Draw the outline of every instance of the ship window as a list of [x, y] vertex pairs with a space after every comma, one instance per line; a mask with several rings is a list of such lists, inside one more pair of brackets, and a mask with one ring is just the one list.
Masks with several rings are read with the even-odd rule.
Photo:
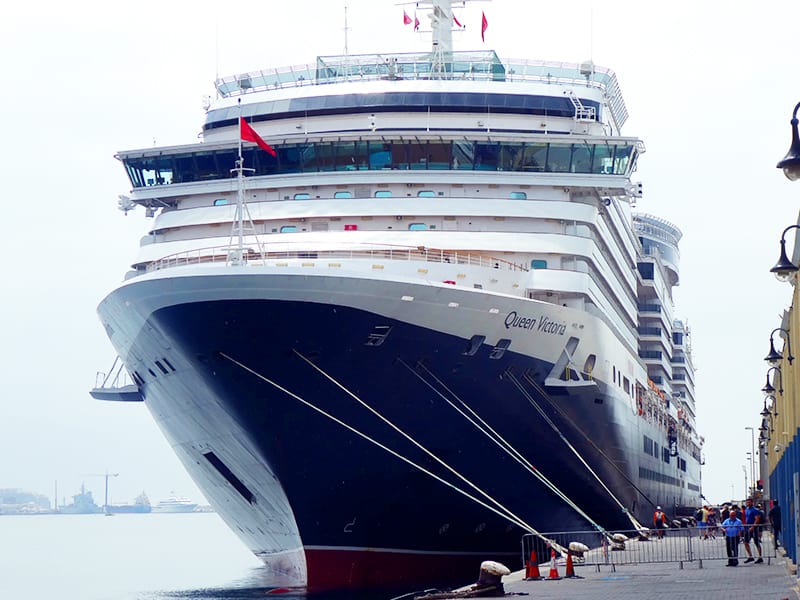
[[375, 192], [374, 196], [377, 198], [387, 198], [392, 197], [392, 192], [388, 190], [380, 190]]
[[435, 197], [436, 195], [434, 191], [430, 190], [422, 190], [417, 193], [418, 198], [419, 197]]
[[511, 199], [527, 199], [527, 192], [512, 191], [509, 195], [510, 200]]
[[297, 231], [297, 227], [293, 225], [288, 225], [290, 226], [282, 226], [280, 229], [280, 233], [292, 233]]
[[534, 269], [547, 269], [547, 260], [535, 259], [531, 261], [531, 268]]
[[164, 363], [169, 367], [169, 369], [173, 371], [173, 372], [176, 371], [175, 367], [171, 364], [169, 360], [165, 357], [166, 358], [163, 358]]
[[160, 361], [156, 360], [155, 363], [155, 364], [163, 374], [168, 374], [168, 371], [163, 365]]
[[551, 144], [550, 145], [548, 156], [547, 170], [551, 172], [569, 172], [571, 159], [571, 145]]
[[220, 199], [215, 199], [213, 203], [214, 206], [219, 206], [226, 205], [228, 204], [228, 200], [224, 198], [218, 198]]
[[613, 170], [613, 153], [614, 147], [606, 145], [596, 145], [594, 151], [593, 165], [592, 172], [596, 173], [611, 174]]
[[294, 194], [294, 199], [297, 200], [303, 200], [310, 199], [310, 194], [308, 193], [298, 193]]
[[475, 143], [475, 153], [474, 170], [485, 170], [496, 171], [498, 166], [499, 144], [481, 143]]
[[619, 146], [615, 148], [614, 167], [614, 174], [621, 175], [626, 174], [632, 151], [632, 147], [625, 147]]
[[547, 161], [548, 143], [534, 143], [532, 144], [526, 144], [524, 150], [524, 157], [523, 157], [520, 170], [525, 171], [535, 171], [539, 172], [544, 171]]
[[352, 198], [353, 196], [352, 192], [348, 191], [338, 191], [334, 193], [334, 198], [338, 199], [343, 198]]
[[572, 165], [572, 172], [579, 173], [587, 173], [591, 172], [592, 162], [592, 152], [593, 146], [586, 143], [581, 144], [576, 144], [573, 146]]
[[408, 225], [408, 230], [413, 231], [419, 231], [428, 229], [427, 225], [424, 223], [412, 223]]

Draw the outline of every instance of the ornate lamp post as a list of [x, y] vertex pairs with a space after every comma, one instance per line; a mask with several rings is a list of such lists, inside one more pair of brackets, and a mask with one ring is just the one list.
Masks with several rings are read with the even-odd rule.
[[790, 148], [785, 157], [777, 164], [777, 168], [783, 169], [785, 175], [789, 180], [794, 181], [800, 178], [800, 136], [798, 133], [798, 120], [797, 115], [800, 108], [800, 102], [794, 107], [793, 116], [790, 122], [792, 129], [792, 139]]
[[774, 341], [773, 337], [776, 332], [780, 331], [786, 333], [786, 345], [788, 352], [787, 360], [791, 366], [794, 359], [791, 350], [790, 339], [788, 330], [778, 327], [773, 330], [770, 335], [770, 351], [764, 360], [768, 362], [773, 367], [777, 367], [780, 363], [783, 357], [782, 353], [777, 352], [774, 346]]

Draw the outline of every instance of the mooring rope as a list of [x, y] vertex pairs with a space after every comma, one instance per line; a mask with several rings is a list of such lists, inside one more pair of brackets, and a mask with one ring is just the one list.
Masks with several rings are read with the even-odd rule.
[[[540, 532], [523, 521], [504, 508], [505, 513], [490, 505], [411, 460], [374, 439], [294, 393], [272, 380], [223, 352], [218, 352], [222, 357], [308, 407], [374, 445], [460, 494], [473, 501], [502, 518], [526, 530], [530, 533], [549, 543], [557, 550], [563, 554], [567, 551], [554, 541], [549, 539]], [[307, 359], [298, 353], [303, 359]]]
[[[627, 516], [637, 531], [641, 532], [647, 529], [643, 526], [638, 521], [625, 506], [616, 496], [592, 467], [588, 463], [577, 449], [567, 438], [528, 392], [517, 378], [509, 371], [505, 371], [504, 376], [508, 377], [543, 419], [584, 466], [589, 473], [593, 476], [600, 485]], [[537, 383], [529, 379], [525, 379], [530, 383], [536, 387], [540, 394], [546, 394], [546, 391], [540, 388]]]
[[591, 438], [558, 404], [533, 378], [525, 373], [524, 379], [534, 387], [564, 419], [570, 423], [573, 427], [608, 463], [611, 466], [648, 502], [655, 508], [656, 503], [643, 492], [628, 476], [619, 466], [616, 462], [611, 459]]
[[443, 388], [480, 422], [480, 425], [467, 415], [450, 400], [417, 373], [401, 359], [397, 360], [408, 369], [434, 392], [485, 435], [491, 439], [508, 454], [529, 471], [542, 483], [570, 507], [586, 519], [600, 533], [607, 534], [606, 530], [596, 522], [536, 467], [487, 423], [454, 392], [426, 367], [419, 362], [419, 367], [423, 369]]
[[331, 382], [385, 423], [421, 450], [430, 457], [491, 502], [501, 510], [506, 512], [508, 520], [536, 535], [553, 545], [554, 541], [541, 536], [536, 530], [498, 501], [437, 456], [431, 452], [411, 436], [406, 433], [326, 372], [295, 349], [292, 349], [294, 353]]

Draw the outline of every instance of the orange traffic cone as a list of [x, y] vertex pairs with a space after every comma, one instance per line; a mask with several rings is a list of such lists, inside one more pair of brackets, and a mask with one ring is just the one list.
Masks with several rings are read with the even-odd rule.
[[542, 578], [540, 574], [537, 555], [535, 550], [531, 550], [530, 558], [526, 566], [526, 580], [541, 580]]
[[558, 580], [563, 579], [559, 575], [557, 570], [556, 563], [556, 559], [555, 550], [551, 548], [551, 565], [549, 575], [547, 579], [550, 580]]
[[579, 578], [575, 573], [572, 555], [571, 551], [568, 551], [566, 562], [566, 567], [565, 578]]

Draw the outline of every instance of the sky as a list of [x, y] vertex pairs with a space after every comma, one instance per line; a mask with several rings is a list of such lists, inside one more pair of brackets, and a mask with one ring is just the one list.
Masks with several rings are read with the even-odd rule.
[[[203, 120], [202, 96], [213, 94], [214, 78], [263, 68], [313, 62], [317, 55], [390, 51], [429, 50], [430, 37], [402, 24], [403, 8], [388, 0], [347, 0], [347, 41], [345, 45], [345, 2], [334, 0], [242, 0], [234, 4], [194, 0], [115, 2], [33, 0], [0, 8], [0, 116], [0, 184], [2, 191], [0, 333], [0, 488], [21, 488], [68, 500], [84, 484], [101, 500], [105, 473], [119, 473], [109, 483], [111, 501], [129, 501], [144, 490], [154, 502], [174, 492], [202, 501], [202, 494], [190, 480], [143, 405], [97, 402], [88, 397], [97, 373], [107, 371], [116, 356], [94, 312], [98, 303], [123, 277], [150, 222], [140, 208], [125, 216], [117, 208], [117, 197], [131, 186], [114, 154], [120, 150], [196, 142]], [[588, 59], [616, 71], [630, 116], [622, 133], [641, 138], [647, 147], [633, 180], [643, 182], [644, 195], [636, 209], [667, 219], [682, 229], [680, 286], [675, 290], [679, 316], [690, 323], [697, 376], [697, 425], [705, 440], [704, 494], [714, 502], [742, 496], [752, 428], [759, 427], [769, 336], [791, 301], [791, 289], [767, 272], [777, 260], [781, 230], [798, 220], [800, 182], [790, 183], [775, 166], [789, 148], [791, 111], [800, 99], [796, 4], [783, 0], [766, 2], [587, 0], [559, 3], [534, 0], [495, 0], [473, 3], [455, 13], [468, 30], [453, 36], [457, 50], [495, 49], [501, 57], [580, 62]], [[480, 41], [481, 10], [488, 19], [485, 44]]]

